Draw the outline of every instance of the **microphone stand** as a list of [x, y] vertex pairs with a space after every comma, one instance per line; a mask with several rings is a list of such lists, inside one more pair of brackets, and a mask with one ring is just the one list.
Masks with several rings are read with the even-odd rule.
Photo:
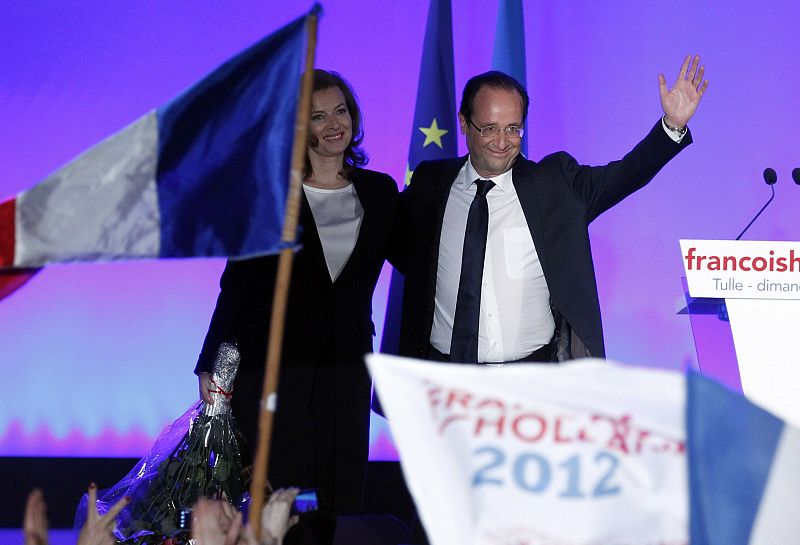
[[774, 199], [775, 195], [774, 185], [777, 179], [774, 169], [768, 168], [764, 170], [764, 179], [771, 189], [772, 194], [768, 201], [765, 204], [736, 238], [735, 240], [740, 240], [743, 235], [761, 214], [772, 201]]
[[774, 186], [770, 184], [770, 188], [772, 192], [772, 196], [769, 199], [761, 209], [736, 238], [735, 240], [739, 240], [754, 222], [761, 214], [770, 203], [771, 203], [775, 196]]

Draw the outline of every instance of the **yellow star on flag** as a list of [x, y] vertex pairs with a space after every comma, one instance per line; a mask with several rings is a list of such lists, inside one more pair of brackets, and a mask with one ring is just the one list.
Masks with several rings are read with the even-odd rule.
[[413, 171], [409, 168], [409, 164], [407, 162], [404, 179], [404, 185], [407, 186], [409, 185], [413, 174]]
[[434, 118], [430, 127], [426, 128], [421, 126], [419, 129], [426, 137], [422, 147], [424, 147], [432, 143], [443, 149], [441, 137], [450, 131], [439, 128], [436, 118]]

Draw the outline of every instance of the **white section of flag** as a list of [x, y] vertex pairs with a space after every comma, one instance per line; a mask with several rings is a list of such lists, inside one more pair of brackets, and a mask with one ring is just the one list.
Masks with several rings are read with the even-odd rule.
[[681, 544], [688, 542], [688, 498], [685, 444], [685, 378], [680, 373], [622, 366], [594, 359], [556, 366], [521, 364], [497, 368], [424, 362], [377, 354], [366, 357], [399, 450], [406, 479], [432, 545], [590, 544], [613, 543], [640, 545], [658, 543]]
[[16, 240], [14, 266], [19, 267], [38, 267], [48, 263], [90, 259], [100, 260], [114, 258], [158, 257], [160, 245], [160, 219], [156, 183], [156, 172], [158, 157], [158, 123], [156, 112], [152, 111], [127, 127], [91, 148], [32, 188], [17, 196], [15, 234]]
[[800, 519], [797, 515], [800, 478], [800, 461], [798, 457], [800, 450], [800, 430], [785, 425], [774, 457], [769, 476], [758, 510], [750, 539], [750, 545], [770, 545], [796, 543], [800, 540]]

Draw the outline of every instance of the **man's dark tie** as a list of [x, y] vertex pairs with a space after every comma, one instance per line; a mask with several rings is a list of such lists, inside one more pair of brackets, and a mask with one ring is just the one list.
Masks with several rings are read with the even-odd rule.
[[450, 360], [454, 362], [477, 363], [477, 357], [481, 288], [488, 227], [488, 207], [486, 195], [495, 185], [492, 181], [479, 179], [475, 181], [477, 192], [469, 208], [464, 241], [462, 260], [450, 352]]

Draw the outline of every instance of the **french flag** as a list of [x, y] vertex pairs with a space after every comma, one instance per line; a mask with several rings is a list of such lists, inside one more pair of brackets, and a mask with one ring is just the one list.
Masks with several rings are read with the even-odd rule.
[[244, 257], [273, 253], [281, 250], [281, 235], [288, 185], [297, 102], [306, 44], [306, 16], [301, 17], [232, 58], [171, 102], [150, 112], [87, 151], [28, 190], [0, 204], [0, 268], [14, 268], [0, 279], [0, 290], [16, 287], [35, 269], [53, 263], [131, 259], [227, 256]]

